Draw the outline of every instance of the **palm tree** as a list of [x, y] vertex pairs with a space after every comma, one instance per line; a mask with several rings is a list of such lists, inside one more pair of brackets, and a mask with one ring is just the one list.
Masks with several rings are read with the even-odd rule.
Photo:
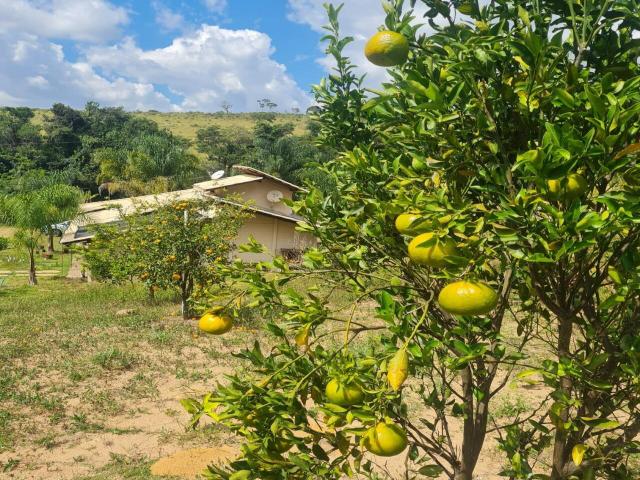
[[72, 220], [80, 214], [80, 206], [83, 202], [85, 197], [82, 191], [75, 187], [62, 184], [53, 184], [30, 192], [0, 198], [0, 222], [17, 228], [13, 241], [29, 253], [29, 285], [37, 285], [35, 255], [44, 231], [50, 234], [50, 249], [53, 245], [51, 225], [66, 220]]

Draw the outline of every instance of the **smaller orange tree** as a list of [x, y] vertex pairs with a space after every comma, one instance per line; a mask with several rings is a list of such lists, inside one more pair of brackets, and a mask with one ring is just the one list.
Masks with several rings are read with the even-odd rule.
[[156, 289], [171, 289], [177, 291], [181, 299], [183, 318], [189, 318], [191, 311], [189, 303], [194, 291], [222, 282], [219, 266], [228, 262], [229, 255], [234, 246], [233, 241], [248, 215], [246, 210], [210, 199], [184, 201], [173, 201], [149, 213], [149, 205], [140, 205], [134, 214], [123, 216], [123, 225], [100, 228], [86, 256], [86, 263], [96, 278], [117, 283], [136, 279], [145, 283], [152, 295]]

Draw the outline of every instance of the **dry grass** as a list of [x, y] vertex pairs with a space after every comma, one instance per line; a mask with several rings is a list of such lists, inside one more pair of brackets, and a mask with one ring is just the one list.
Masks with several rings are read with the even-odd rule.
[[152, 478], [147, 470], [150, 460], [189, 446], [213, 445], [222, 438], [220, 429], [211, 427], [195, 433], [184, 433], [188, 417], [179, 403], [180, 398], [206, 393], [234, 367], [230, 352], [251, 344], [256, 334], [246, 329], [237, 329], [232, 340], [200, 335], [194, 322], [185, 322], [178, 315], [177, 303], [170, 293], [152, 302], [147, 299], [145, 290], [138, 286], [118, 286], [43, 279], [38, 287], [29, 287], [15, 283], [0, 292], [0, 414], [0, 471], [15, 479], [39, 478], [78, 479]]

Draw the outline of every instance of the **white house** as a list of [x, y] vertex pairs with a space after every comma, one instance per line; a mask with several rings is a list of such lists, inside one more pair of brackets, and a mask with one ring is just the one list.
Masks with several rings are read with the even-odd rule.
[[314, 244], [314, 237], [306, 233], [296, 231], [295, 226], [301, 219], [292, 212], [291, 208], [283, 203], [283, 199], [292, 199], [294, 193], [303, 189], [300, 187], [250, 167], [242, 166], [234, 166], [236, 175], [194, 184], [191, 189], [170, 192], [159, 194], [89, 203], [83, 205], [80, 219], [73, 222], [61, 239], [61, 244], [85, 243], [91, 241], [96, 232], [90, 227], [95, 225], [116, 224], [121, 220], [121, 214], [131, 214], [143, 205], [151, 211], [154, 206], [181, 200], [215, 197], [223, 202], [234, 203], [238, 200], [255, 214], [243, 224], [236, 240], [237, 245], [244, 243], [252, 236], [266, 248], [264, 254], [237, 253], [238, 257], [248, 261], [264, 261], [279, 255], [292, 255]]

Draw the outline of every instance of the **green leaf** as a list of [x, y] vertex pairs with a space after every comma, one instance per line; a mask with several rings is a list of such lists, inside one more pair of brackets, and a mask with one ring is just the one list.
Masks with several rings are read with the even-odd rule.
[[606, 107], [603, 101], [599, 95], [591, 88], [589, 86], [585, 86], [585, 92], [588, 98], [592, 108], [595, 114], [601, 119], [606, 118]]
[[418, 471], [418, 473], [427, 477], [436, 478], [442, 474], [444, 470], [439, 466], [437, 465], [428, 465], [421, 467]]
[[597, 431], [600, 430], [605, 430], [617, 428], [621, 425], [618, 421], [612, 420], [605, 418], [581, 417], [581, 420], [588, 426], [592, 428]]
[[567, 107], [572, 108], [575, 106], [575, 99], [567, 90], [560, 88], [556, 88], [553, 90], [554, 98], [558, 100]]

